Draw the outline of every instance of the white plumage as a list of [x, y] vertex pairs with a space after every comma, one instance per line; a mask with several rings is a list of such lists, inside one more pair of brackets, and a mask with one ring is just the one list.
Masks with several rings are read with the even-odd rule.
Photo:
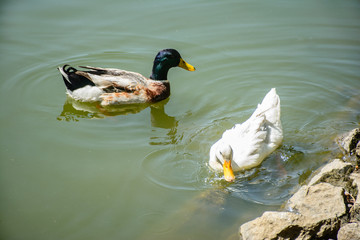
[[276, 89], [272, 88], [265, 96], [261, 104], [259, 104], [254, 112], [248, 120], [241, 124], [237, 124], [232, 128], [224, 132], [221, 139], [211, 146], [209, 165], [216, 171], [223, 171], [223, 165], [225, 160], [230, 160], [233, 171], [237, 171], [252, 168], [258, 165], [271, 153], [280, 146], [283, 138], [283, 134], [280, 117], [280, 101], [279, 97], [276, 93]]

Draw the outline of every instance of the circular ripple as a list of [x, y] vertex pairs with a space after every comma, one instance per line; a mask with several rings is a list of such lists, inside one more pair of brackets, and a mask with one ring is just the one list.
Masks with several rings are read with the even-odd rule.
[[306, 166], [300, 165], [304, 157], [304, 153], [291, 147], [283, 146], [272, 154], [258, 167], [237, 175], [236, 182], [227, 188], [233, 196], [249, 201], [266, 205], [280, 205], [288, 199], [293, 189], [298, 185], [299, 177], [305, 170]]
[[[141, 215], [137, 221], [142, 223], [146, 226], [145, 229], [151, 233], [159, 235], [163, 235], [170, 232], [173, 228], [173, 224], [167, 224], [166, 220], [162, 220], [160, 219], [164, 219], [168, 216], [165, 212], [155, 211], [150, 211]], [[154, 223], [154, 219], [159, 221], [155, 221]]]
[[190, 190], [197, 190], [202, 188], [205, 186], [202, 182], [204, 172], [203, 167], [200, 162], [193, 154], [184, 152], [185, 151], [179, 151], [174, 148], [168, 148], [155, 151], [147, 155], [144, 160], [142, 164], [142, 169], [145, 175], [150, 180], [160, 186], [171, 189]]

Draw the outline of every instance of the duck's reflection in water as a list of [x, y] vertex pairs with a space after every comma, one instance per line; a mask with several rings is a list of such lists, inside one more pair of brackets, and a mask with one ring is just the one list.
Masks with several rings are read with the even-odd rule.
[[160, 136], [155, 136], [150, 138], [150, 145], [163, 145], [172, 144], [176, 143], [176, 137], [178, 122], [175, 117], [170, 116], [166, 114], [165, 109], [165, 105], [168, 103], [169, 99], [157, 103], [151, 104], [130, 104], [115, 106], [102, 106], [98, 103], [92, 103], [80, 102], [73, 99], [68, 96], [63, 106], [63, 110], [57, 118], [57, 120], [62, 121], [79, 121], [82, 119], [101, 119], [103, 118], [121, 115], [136, 114], [140, 112], [149, 107], [150, 107], [150, 112], [151, 126], [155, 128], [170, 129], [166, 134], [166, 137]]
[[170, 130], [166, 133], [166, 137], [162, 137], [156, 136], [150, 138], [150, 140], [149, 144], [152, 145], [164, 145], [173, 144], [177, 143], [177, 138], [178, 140], [177, 134], [178, 120], [174, 117], [167, 115], [165, 111], [165, 106], [166, 102], [161, 102], [150, 106], [151, 122], [151, 126], [157, 128], [169, 129]]
[[150, 106], [150, 104], [131, 104], [115, 106], [103, 106], [98, 103], [79, 102], [69, 97], [68, 96], [63, 106], [63, 110], [57, 119], [61, 121], [78, 121], [82, 119], [97, 119], [104, 118], [112, 116], [122, 115], [135, 114], [140, 112]]

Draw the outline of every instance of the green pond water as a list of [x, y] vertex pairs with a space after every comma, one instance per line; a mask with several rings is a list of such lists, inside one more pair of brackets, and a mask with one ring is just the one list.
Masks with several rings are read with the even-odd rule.
[[[0, 95], [1, 105], [0, 124], [0, 238], [9, 240], [22, 239], [46, 240], [51, 239], [85, 240], [108, 239], [238, 239], [238, 229], [241, 224], [259, 216], [266, 210], [277, 210], [312, 172], [337, 154], [334, 137], [360, 125], [360, 2], [353, 0], [345, 1], [325, 0], [313, 1], [251, 0], [229, 1], [120, 1], [111, 0], [93, 1], [16, 0], [0, 2]], [[95, 104], [83, 104], [67, 98], [63, 81], [56, 67], [65, 64], [119, 68], [139, 72], [149, 77], [155, 53], [164, 48], [176, 48], [185, 60], [198, 69], [193, 73], [177, 68], [170, 70], [171, 95], [168, 100], [152, 105], [136, 105], [101, 109]], [[271, 87], [276, 88], [281, 100], [282, 119], [284, 134], [283, 145], [266, 159], [259, 167], [236, 174], [236, 183], [226, 184], [221, 175], [214, 174], [207, 165], [209, 149], [225, 130], [247, 119]]]

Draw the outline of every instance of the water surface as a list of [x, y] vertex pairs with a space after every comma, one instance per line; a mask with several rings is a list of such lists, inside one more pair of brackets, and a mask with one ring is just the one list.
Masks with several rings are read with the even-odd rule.
[[[0, 237], [7, 239], [238, 239], [238, 227], [243, 223], [261, 215], [263, 211], [279, 209], [281, 205], [300, 184], [304, 183], [311, 172], [336, 155], [335, 136], [359, 125], [360, 53], [360, 5], [358, 1], [198, 1], [79, 1], [3, 1], [0, 6], [0, 39], [1, 63], [0, 98], [2, 102], [0, 152]], [[169, 76], [172, 92], [168, 100], [152, 105], [134, 105], [111, 108], [101, 108], [94, 104], [79, 103], [67, 98], [64, 85], [56, 67], [63, 64], [113, 67], [136, 71], [149, 76], [154, 56], [159, 50], [170, 47], [179, 50], [185, 60], [197, 68], [196, 72], [188, 72], [179, 68], [170, 70]], [[212, 172], [207, 165], [209, 149], [225, 130], [247, 119], [271, 87], [275, 87], [281, 99], [282, 119], [284, 134], [283, 145], [266, 159], [259, 167], [238, 174], [235, 184], [225, 183], [221, 176]]]

